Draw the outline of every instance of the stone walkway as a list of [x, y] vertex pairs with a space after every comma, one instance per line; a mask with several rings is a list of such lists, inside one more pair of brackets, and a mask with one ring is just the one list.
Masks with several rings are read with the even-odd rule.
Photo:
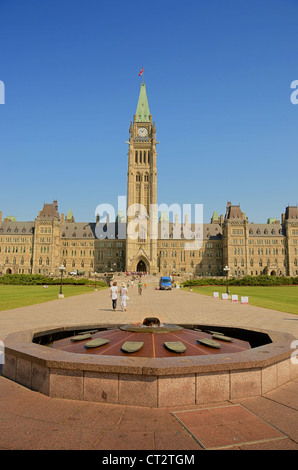
[[[202, 436], [203, 426], [198, 426], [198, 417], [193, 425], [184, 423], [183, 407], [157, 409], [53, 399], [27, 389], [0, 376], [0, 449], [91, 449], [114, 450], [185, 450], [194, 451], [207, 448], [204, 442], [211, 443], [214, 432], [204, 427], [207, 435]], [[147, 316], [157, 316], [162, 322], [177, 323], [203, 323], [275, 330], [288, 332], [298, 339], [298, 317], [294, 315], [217, 299], [175, 289], [171, 291], [155, 291], [153, 279], [147, 279], [147, 286], [139, 296], [136, 287], [130, 288], [127, 312], [112, 312], [108, 289], [36, 305], [0, 312], [0, 338], [5, 344], [5, 337], [10, 333], [33, 328], [66, 325], [74, 326], [84, 323], [122, 323], [141, 322]], [[258, 427], [254, 424], [251, 436], [236, 431], [236, 425], [224, 424], [225, 434], [231, 438], [228, 448], [255, 449], [298, 449], [298, 380], [294, 380], [262, 396], [204, 406], [191, 407], [193, 411], [214, 408], [213, 414], [219, 418], [224, 407], [230, 417], [241, 407], [258, 421], [261, 437], [253, 434]], [[225, 447], [225, 442], [217, 441], [212, 448]]]
[[[35, 305], [0, 312], [0, 340], [3, 340], [10, 333], [38, 327], [56, 326], [68, 324], [72, 326], [88, 322], [94, 323], [101, 322], [114, 324], [119, 323], [142, 322], [146, 316], [157, 316], [161, 322], [176, 323], [213, 323], [219, 325], [231, 325], [237, 327], [268, 329], [287, 332], [298, 338], [298, 316], [293, 314], [285, 313], [248, 305], [243, 305], [191, 292], [174, 289], [170, 291], [158, 291], [154, 289], [155, 283], [150, 277], [147, 287], [142, 289], [142, 295], [138, 295], [137, 285], [129, 288], [129, 299], [126, 313], [122, 312], [119, 305], [117, 310], [113, 313], [108, 289], [101, 290], [87, 294], [75, 296]], [[119, 277], [118, 285], [122, 282]]]

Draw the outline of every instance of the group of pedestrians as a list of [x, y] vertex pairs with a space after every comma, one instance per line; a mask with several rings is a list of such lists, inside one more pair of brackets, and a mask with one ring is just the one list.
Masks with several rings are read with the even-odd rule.
[[[127, 301], [129, 300], [128, 293], [129, 281], [126, 286], [125, 282], [121, 283], [120, 290], [119, 289], [116, 280], [115, 282], [111, 281], [110, 286], [110, 295], [112, 302], [112, 308], [114, 312], [117, 308], [118, 294], [120, 295], [120, 306], [122, 310], [122, 311], [126, 311], [127, 305]], [[141, 277], [140, 277], [137, 284], [138, 288], [138, 295], [142, 295], [142, 291], [144, 286], [146, 289], [146, 284], [142, 283]], [[134, 284], [132, 279], [131, 284], [132, 288]]]
[[117, 284], [117, 282], [114, 282], [111, 286], [110, 290], [110, 294], [112, 302], [112, 307], [114, 312], [115, 311], [117, 307], [118, 293], [120, 293], [120, 304], [122, 311], [126, 311], [127, 305], [127, 300], [129, 300], [128, 293], [128, 289], [124, 282], [122, 283], [120, 288], [120, 292], [119, 291]]

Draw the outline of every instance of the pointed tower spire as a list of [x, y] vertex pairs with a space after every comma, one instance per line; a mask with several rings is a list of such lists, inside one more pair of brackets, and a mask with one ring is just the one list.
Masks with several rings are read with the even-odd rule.
[[147, 96], [145, 83], [142, 83], [141, 86], [138, 103], [135, 117], [135, 121], [138, 122], [150, 122], [150, 114], [148, 101]]

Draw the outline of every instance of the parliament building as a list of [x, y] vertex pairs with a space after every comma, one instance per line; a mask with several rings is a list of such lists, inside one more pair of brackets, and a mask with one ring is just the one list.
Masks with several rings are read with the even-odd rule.
[[[114, 221], [109, 221], [108, 215], [103, 221], [99, 215], [94, 222], [77, 222], [71, 210], [65, 215], [59, 212], [57, 200], [45, 205], [33, 221], [18, 221], [13, 217], [4, 217], [0, 210], [0, 274], [19, 273], [59, 276], [59, 266], [64, 265], [68, 274], [74, 272], [91, 277], [95, 273], [128, 272], [145, 272], [156, 275], [221, 276], [226, 275], [225, 266], [229, 267], [229, 276], [238, 277], [260, 274], [298, 276], [298, 206], [287, 206], [280, 220], [269, 218], [265, 224], [256, 224], [248, 220], [240, 206], [227, 202], [225, 214], [218, 216], [215, 210], [209, 223], [193, 224], [186, 219], [182, 223], [174, 213], [172, 223], [165, 212], [160, 214], [151, 208], [157, 206], [157, 154], [156, 127], [150, 114], [145, 84], [142, 82], [135, 116], [129, 127], [127, 186], [127, 211], [119, 213]], [[200, 243], [196, 244], [197, 232]]]

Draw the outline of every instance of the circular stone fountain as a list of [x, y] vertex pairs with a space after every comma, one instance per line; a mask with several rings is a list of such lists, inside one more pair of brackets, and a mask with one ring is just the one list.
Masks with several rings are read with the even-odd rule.
[[290, 362], [292, 337], [288, 334], [249, 330], [227, 326], [201, 325], [182, 325], [162, 324], [157, 317], [151, 317], [138, 324], [128, 325], [82, 325], [74, 327], [52, 328], [15, 333], [5, 339], [5, 363], [2, 370], [3, 375], [23, 385], [52, 397], [153, 407], [200, 404], [260, 395], [273, 389], [298, 375], [297, 367]]

